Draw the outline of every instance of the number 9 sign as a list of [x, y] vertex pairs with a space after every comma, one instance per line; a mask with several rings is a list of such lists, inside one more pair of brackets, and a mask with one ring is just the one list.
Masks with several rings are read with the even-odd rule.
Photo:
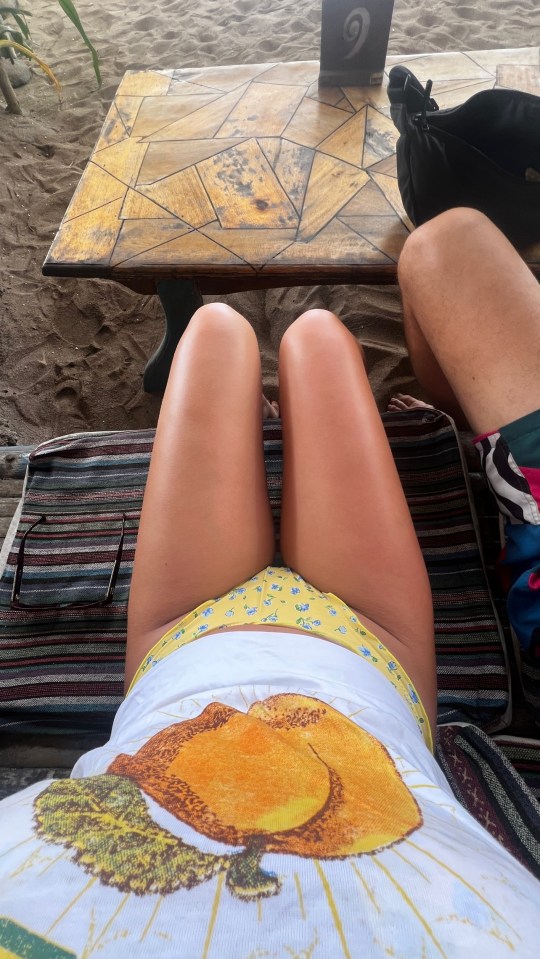
[[319, 86], [360, 86], [382, 83], [392, 17], [394, 0], [322, 0], [321, 51]]
[[369, 11], [364, 7], [358, 7], [351, 11], [344, 22], [343, 29], [343, 39], [348, 43], [354, 44], [345, 56], [345, 59], [352, 59], [364, 44], [368, 36], [371, 20]]

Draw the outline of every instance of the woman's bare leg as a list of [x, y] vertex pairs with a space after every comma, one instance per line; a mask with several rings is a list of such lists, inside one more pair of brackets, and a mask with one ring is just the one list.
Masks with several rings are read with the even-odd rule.
[[274, 554], [274, 531], [267, 491], [263, 451], [260, 355], [255, 334], [249, 323], [227, 305], [213, 304], [201, 308], [194, 315], [177, 347], [160, 414], [144, 499], [128, 611], [128, 640], [126, 666], [126, 688], [148, 650], [174, 621], [205, 600], [224, 593], [270, 563]]
[[279, 365], [284, 454], [281, 541], [283, 560], [317, 588], [335, 593], [356, 611], [398, 658], [416, 685], [433, 721], [436, 692], [432, 603], [429, 581], [403, 491], [367, 377], [359, 344], [333, 314], [315, 309], [301, 316], [286, 332], [281, 343]]
[[498, 229], [483, 214], [467, 209], [456, 209], [444, 213], [415, 230], [406, 242], [399, 263], [398, 275], [403, 298], [405, 335], [415, 375], [436, 406], [454, 416], [460, 426], [469, 425], [477, 433], [489, 432], [540, 407], [540, 287], [522, 259]]

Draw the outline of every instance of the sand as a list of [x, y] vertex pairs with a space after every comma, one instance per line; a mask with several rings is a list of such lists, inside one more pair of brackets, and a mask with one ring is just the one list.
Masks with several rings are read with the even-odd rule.
[[[72, 431], [123, 429], [154, 426], [161, 398], [143, 393], [143, 366], [160, 341], [163, 328], [161, 309], [156, 297], [141, 297], [112, 282], [43, 278], [41, 264], [89, 156], [118, 83], [126, 69], [173, 68], [201, 65], [316, 59], [320, 48], [320, 0], [167, 0], [152, 7], [123, 0], [76, 0], [79, 14], [100, 55], [104, 83], [98, 91], [87, 52], [55, 0], [34, 0], [32, 24], [35, 49], [50, 63], [63, 84], [63, 108], [40, 73], [18, 93], [25, 116], [18, 118], [0, 112], [0, 209], [2, 213], [0, 240], [0, 443], [29, 444]], [[272, 398], [277, 397], [277, 347], [285, 328], [306, 308], [322, 305], [335, 311], [365, 346], [373, 388], [381, 410], [394, 389], [415, 389], [403, 342], [399, 298], [395, 287], [336, 286], [243, 293], [224, 298], [250, 318], [260, 341], [265, 389]], [[525, 46], [538, 41], [537, 0], [478, 0], [471, 2], [396, 0], [389, 50], [392, 54]]]

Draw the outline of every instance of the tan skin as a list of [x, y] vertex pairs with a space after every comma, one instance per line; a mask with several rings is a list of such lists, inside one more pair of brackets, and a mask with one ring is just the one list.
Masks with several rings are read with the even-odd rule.
[[[285, 332], [280, 349], [280, 394], [283, 424], [284, 464], [281, 538], [284, 561], [316, 587], [340, 596], [404, 666], [419, 691], [433, 726], [435, 722], [436, 689], [432, 607], [428, 579], [395, 467], [369, 386], [360, 346], [335, 316], [321, 309], [305, 313]], [[236, 586], [272, 562], [274, 547], [272, 520], [266, 488], [261, 431], [261, 366], [256, 337], [248, 322], [228, 306], [213, 304], [196, 312], [178, 347], [162, 406], [143, 507], [129, 606], [126, 688], [149, 648], [191, 608]], [[457, 209], [441, 215], [415, 231], [406, 242], [399, 265], [406, 338], [416, 376], [435, 404], [478, 432], [487, 432], [540, 407], [540, 295], [537, 281], [504, 237], [479, 212]], [[410, 405], [398, 396], [391, 403], [395, 410]]]
[[[407, 240], [399, 262], [399, 279], [403, 300], [405, 336], [416, 377], [436, 406], [452, 415], [460, 427], [469, 427], [477, 434], [487, 433], [540, 408], [540, 286], [522, 259], [501, 232], [481, 213], [468, 209], [453, 209], [421, 226]], [[410, 408], [410, 399], [397, 396], [391, 400], [390, 409]]]
[[[283, 560], [317, 588], [334, 593], [351, 606], [369, 629], [382, 640], [409, 673], [434, 724], [436, 693], [432, 607], [428, 578], [394, 463], [369, 385], [359, 344], [334, 315], [317, 309], [304, 314], [286, 331], [281, 344], [279, 365], [284, 464], [281, 539]], [[203, 306], [192, 319], [178, 346], [162, 405], [143, 505], [129, 605], [126, 689], [149, 648], [193, 607], [213, 596], [221, 595], [273, 562], [274, 547], [273, 525], [266, 486], [262, 439], [260, 355], [254, 330], [244, 318], [223, 303]]]

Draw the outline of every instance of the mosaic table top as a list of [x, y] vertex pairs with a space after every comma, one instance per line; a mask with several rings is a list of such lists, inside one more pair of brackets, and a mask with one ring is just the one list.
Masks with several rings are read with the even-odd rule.
[[[129, 285], [137, 280], [176, 277], [200, 280], [202, 292], [232, 288], [323, 282], [366, 282], [393, 280], [400, 250], [411, 226], [403, 210], [397, 182], [395, 148], [397, 133], [391, 120], [385, 80], [381, 87], [318, 88], [318, 61], [125, 73], [87, 166], [44, 263], [44, 274], [114, 278]], [[536, 91], [538, 84], [538, 48], [388, 57], [387, 71], [396, 63], [408, 64], [422, 82], [433, 79], [433, 94], [441, 108], [457, 105], [476, 92], [499, 85]], [[526, 251], [527, 262], [540, 264], [540, 244]]]

